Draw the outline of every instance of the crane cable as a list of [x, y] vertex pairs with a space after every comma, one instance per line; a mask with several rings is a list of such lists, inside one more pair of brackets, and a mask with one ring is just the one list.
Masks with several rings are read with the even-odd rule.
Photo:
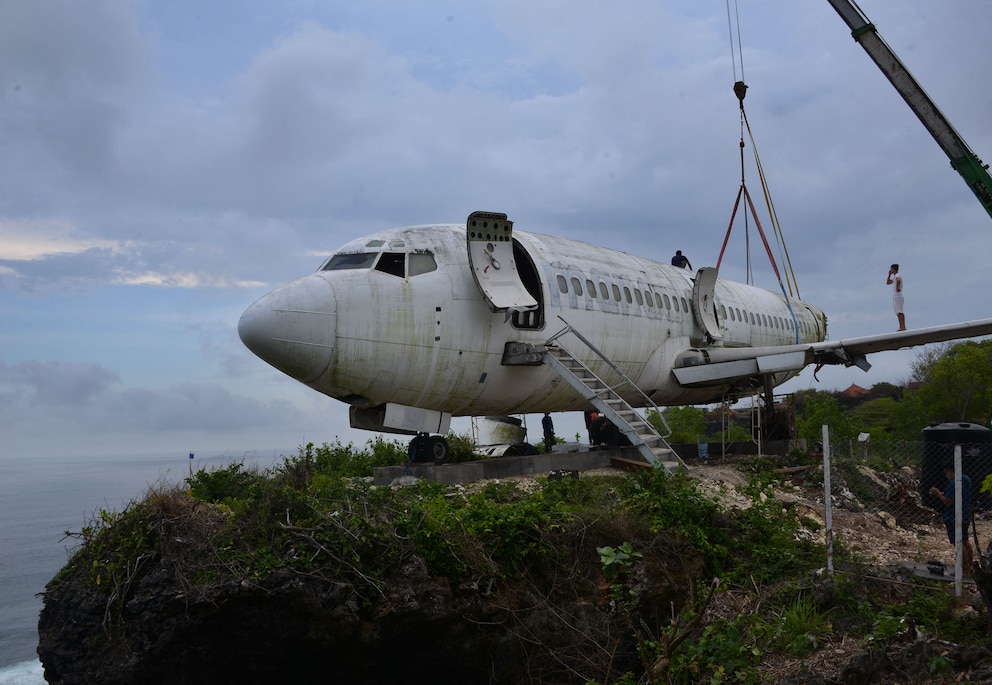
[[[731, 20], [729, 0], [726, 1], [729, 42], [732, 70], [735, 84], [733, 88], [741, 103], [741, 109], [743, 117], [743, 98], [747, 88], [744, 82], [744, 72], [743, 55], [741, 49], [739, 10], [736, 0], [734, 8], [736, 22]], [[749, 221], [747, 211], [744, 215], [745, 265], [745, 283], [753, 284], [753, 274], [751, 262], [750, 234]], [[735, 203], [727, 233], [716, 264], [718, 270], [719, 269], [740, 200], [740, 191]], [[741, 149], [741, 189], [746, 190], [744, 182], [743, 129], [743, 119], [740, 145]], [[734, 47], [735, 43], [733, 28], [735, 22], [737, 27], [737, 44], [738, 55], [735, 55]], [[739, 55], [742, 76], [737, 79], [737, 59]]]
[[[747, 118], [744, 106], [744, 99], [747, 88], [744, 79], [743, 55], [741, 49], [739, 12], [735, 1], [735, 8], [737, 31], [737, 51], [740, 58], [741, 70], [741, 78], [737, 80], [737, 58], [734, 53], [734, 35], [729, 0], [727, 0], [728, 32], [729, 30], [733, 73], [735, 81], [734, 91], [739, 100], [741, 131], [739, 146], [741, 151], [741, 185], [717, 264], [718, 269], [724, 254], [742, 194], [745, 198], [753, 216], [773, 269], [785, 296], [785, 290], [774, 257], [766, 239], [745, 182], [744, 144], [744, 133], [746, 129], [754, 154], [755, 163], [772, 226], [783, 264], [786, 268], [786, 281], [790, 295], [794, 294], [796, 298], [801, 299], [794, 272], [768, 185], [757, 151], [756, 143]], [[747, 223], [747, 212], [745, 212], [745, 236], [746, 270], [749, 283], [752, 276], [750, 254], [750, 244]]]
[[[786, 281], [788, 285], [790, 295], [795, 294], [796, 299], [801, 299], [799, 294], [798, 285], [784, 238], [780, 222], [779, 222], [769, 188], [757, 150], [755, 141], [744, 110], [742, 101], [741, 106], [741, 115], [743, 124], [747, 131], [750, 140], [756, 166], [771, 224], [780, 252], [780, 258], [786, 271]], [[743, 144], [742, 146], [742, 158], [743, 156]]]

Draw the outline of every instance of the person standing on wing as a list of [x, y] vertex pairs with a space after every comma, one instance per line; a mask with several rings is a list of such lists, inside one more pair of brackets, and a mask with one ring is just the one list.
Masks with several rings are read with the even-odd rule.
[[899, 272], [899, 264], [892, 264], [889, 270], [886, 283], [894, 286], [893, 293], [893, 307], [898, 319], [899, 325], [898, 331], [902, 331], [906, 330], [904, 307], [903, 282], [902, 278]]

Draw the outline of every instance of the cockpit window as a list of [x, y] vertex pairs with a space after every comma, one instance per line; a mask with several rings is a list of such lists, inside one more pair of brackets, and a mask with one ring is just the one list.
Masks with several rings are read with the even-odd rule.
[[405, 253], [384, 252], [381, 256], [375, 267], [376, 270], [402, 278], [405, 276]]
[[411, 253], [409, 256], [409, 276], [412, 277], [422, 274], [434, 271], [438, 268], [433, 255], [426, 253]]
[[377, 252], [370, 252], [366, 253], [345, 253], [333, 255], [321, 268], [321, 270], [337, 270], [360, 269], [370, 268], [379, 253]]
[[373, 268], [378, 271], [402, 278], [408, 275], [411, 277], [437, 270], [437, 264], [434, 257], [431, 253], [425, 251], [408, 254], [404, 252], [379, 252], [343, 253], [334, 255], [326, 261], [320, 270], [324, 271], [362, 269]]

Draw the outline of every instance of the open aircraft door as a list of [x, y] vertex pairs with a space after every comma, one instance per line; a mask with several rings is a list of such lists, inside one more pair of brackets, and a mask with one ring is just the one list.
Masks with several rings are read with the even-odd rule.
[[695, 277], [691, 300], [691, 305], [694, 317], [705, 335], [712, 340], [719, 340], [723, 337], [719, 322], [716, 315], [715, 306], [715, 287], [719, 271], [713, 267], [701, 267]]
[[524, 311], [538, 308], [538, 302], [527, 290], [521, 279], [513, 256], [512, 221], [507, 220], [507, 214], [490, 212], [474, 212], [468, 217], [466, 229], [468, 256], [474, 279], [493, 311]]
[[825, 327], [825, 319], [821, 311], [818, 315], [818, 311], [808, 305], [804, 305], [806, 309], [812, 317], [815, 323], [814, 333], [816, 340], [825, 340], [826, 336]]

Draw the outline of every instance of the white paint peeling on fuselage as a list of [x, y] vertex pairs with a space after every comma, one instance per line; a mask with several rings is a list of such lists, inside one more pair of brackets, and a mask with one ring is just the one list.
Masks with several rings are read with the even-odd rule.
[[[513, 234], [535, 264], [541, 285], [545, 324], [541, 329], [514, 328], [503, 311], [492, 312], [471, 276], [463, 226], [447, 225], [395, 229], [360, 238], [340, 248], [339, 253], [380, 250], [430, 251], [438, 270], [405, 278], [370, 269], [317, 272], [333, 287], [338, 307], [334, 358], [324, 375], [307, 385], [334, 397], [363, 396], [370, 407], [387, 401], [449, 412], [454, 416], [578, 410], [588, 407], [585, 401], [547, 366], [504, 366], [501, 362], [506, 341], [543, 342], [568, 322], [614, 361], [642, 390], [655, 393], [656, 402], [689, 404], [707, 401], [720, 389], [683, 389], [670, 372], [675, 356], [689, 347], [706, 346], [705, 336], [687, 306], [693, 292], [690, 271], [578, 241], [517, 231]], [[780, 345], [796, 342], [796, 331], [786, 328], [792, 317], [782, 295], [751, 286], [717, 281], [715, 300], [726, 346]], [[560, 341], [607, 381], [616, 381], [614, 372], [568, 333]], [[811, 312], [796, 299], [792, 305], [803, 327], [798, 340], [819, 340]], [[566, 278], [566, 293], [559, 288], [558, 276]], [[643, 404], [634, 394], [627, 394], [634, 405]], [[366, 248], [373, 239], [383, 247]], [[588, 282], [592, 282], [595, 296], [588, 293]], [[572, 287], [575, 278], [582, 290]]]

